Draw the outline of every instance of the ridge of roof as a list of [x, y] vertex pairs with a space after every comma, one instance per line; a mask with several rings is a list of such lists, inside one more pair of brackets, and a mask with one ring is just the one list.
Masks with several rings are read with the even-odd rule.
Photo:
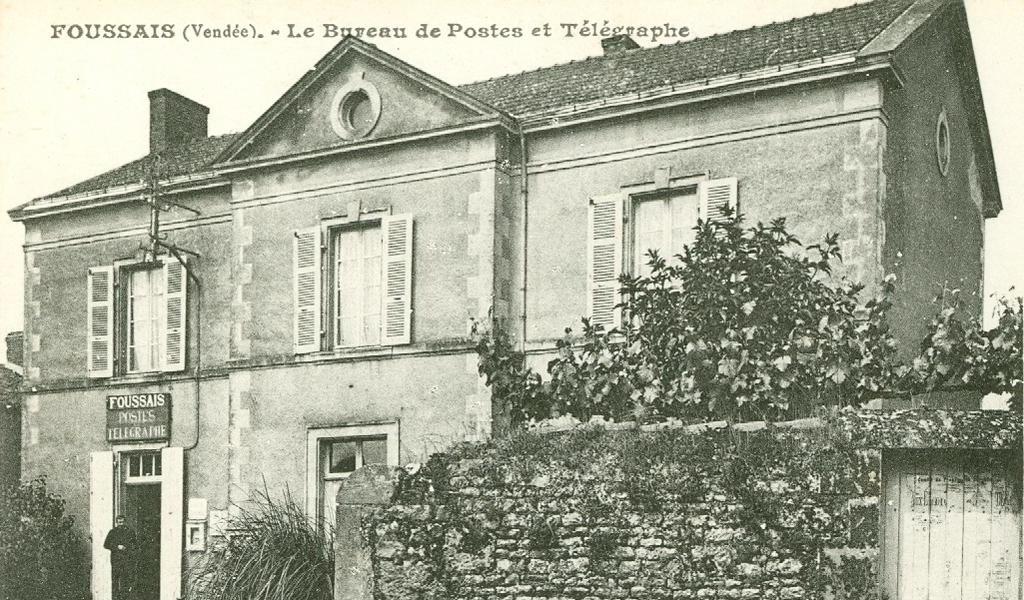
[[[757, 25], [753, 25], [744, 29], [738, 29], [723, 31], [703, 36], [697, 36], [690, 39], [646, 47], [635, 48], [623, 51], [627, 53], [631, 53], [669, 46], [676, 46], [701, 40], [705, 41], [725, 36], [729, 36], [761, 28], [829, 14], [839, 11], [883, 0], [865, 0], [845, 6], [822, 12], [816, 12], [801, 16], [779, 21], [773, 21]], [[606, 59], [609, 55], [599, 54], [584, 57], [523, 70], [490, 77], [460, 84], [456, 87], [467, 87], [544, 70], [594, 60]]]
[[[607, 55], [601, 54], [451, 87], [475, 100], [511, 115], [522, 116], [701, 80], [853, 52], [863, 49], [913, 4], [916, 0], [871, 0], [812, 14], [686, 40]], [[213, 136], [173, 146], [160, 153], [158, 176], [166, 178], [202, 172], [246, 132]], [[52, 193], [37, 198], [10, 211], [13, 215], [38, 202], [86, 193], [102, 193], [113, 188], [142, 182], [149, 176], [157, 154], [150, 154]], [[311, 72], [321, 69], [344, 42], [355, 43], [346, 39], [316, 63]], [[375, 45], [357, 39], [359, 43], [382, 53]]]
[[[664, 86], [687, 83], [752, 70], [815, 59], [860, 50], [912, 5], [914, 0], [874, 0], [836, 8], [828, 11], [672, 43], [630, 50], [610, 55], [601, 54], [535, 69], [507, 74], [461, 85], [458, 87], [512, 115], [520, 116]], [[620, 78], [608, 77], [606, 69], [615, 69]]]

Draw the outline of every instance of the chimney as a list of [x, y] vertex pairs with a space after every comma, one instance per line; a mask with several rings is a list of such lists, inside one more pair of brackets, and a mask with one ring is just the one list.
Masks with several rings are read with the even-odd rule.
[[6, 343], [6, 363], [24, 367], [24, 334], [22, 331], [12, 332], [7, 334], [5, 339]]
[[209, 108], [163, 87], [148, 93], [150, 104], [150, 153], [157, 153], [169, 147], [193, 140], [207, 138], [207, 132]]
[[629, 35], [623, 34], [620, 34], [601, 39], [602, 48], [605, 56], [609, 56], [621, 54], [627, 51], [640, 48], [639, 44], [632, 39]]

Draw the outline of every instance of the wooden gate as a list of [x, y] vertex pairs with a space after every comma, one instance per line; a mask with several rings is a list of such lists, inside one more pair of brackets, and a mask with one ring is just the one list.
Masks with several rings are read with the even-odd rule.
[[1018, 469], [1011, 467], [1012, 459], [1007, 453], [915, 452], [887, 454], [885, 486], [884, 558], [887, 590], [892, 600], [1021, 600], [1021, 544], [1020, 477]]

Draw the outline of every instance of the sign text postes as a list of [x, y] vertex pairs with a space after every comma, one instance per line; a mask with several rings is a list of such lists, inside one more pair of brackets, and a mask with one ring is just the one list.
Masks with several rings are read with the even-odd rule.
[[167, 393], [143, 393], [139, 394], [108, 395], [105, 402], [107, 419], [106, 430], [106, 438], [108, 442], [153, 441], [169, 440], [171, 429], [171, 395]]

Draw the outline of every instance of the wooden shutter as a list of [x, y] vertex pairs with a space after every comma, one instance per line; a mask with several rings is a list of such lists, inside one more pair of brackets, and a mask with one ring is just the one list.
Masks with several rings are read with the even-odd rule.
[[622, 270], [623, 236], [623, 196], [619, 194], [590, 198], [588, 225], [588, 268], [587, 313], [593, 325], [602, 325], [606, 330], [618, 326], [620, 312], [616, 307], [619, 301], [619, 287], [618, 278]]
[[711, 180], [704, 182], [701, 186], [699, 218], [708, 221], [718, 222], [723, 221], [727, 218], [721, 209], [726, 206], [732, 209], [734, 213], [737, 209], [737, 197], [738, 183], [736, 177]]
[[88, 303], [87, 324], [87, 375], [92, 378], [112, 377], [113, 370], [113, 266], [101, 266], [88, 269], [87, 285]]
[[183, 264], [173, 257], [167, 257], [163, 262], [165, 301], [165, 314], [164, 329], [162, 333], [163, 353], [163, 370], [171, 372], [184, 370], [187, 347], [187, 289], [188, 285], [187, 274]]
[[97, 600], [111, 600], [112, 590], [112, 579], [110, 559], [110, 552], [103, 547], [106, 536], [113, 526], [114, 498], [114, 454], [109, 451], [91, 452], [90, 458], [89, 505], [89, 518], [92, 556], [91, 583], [92, 599]]
[[160, 582], [160, 600], [177, 600], [181, 595], [181, 573], [183, 548], [184, 506], [183, 500], [184, 488], [184, 472], [183, 449], [179, 447], [170, 447], [161, 449], [161, 464], [162, 468], [161, 487]]
[[296, 231], [294, 237], [293, 267], [294, 277], [294, 350], [296, 354], [320, 351], [321, 347], [321, 255], [320, 227]]
[[412, 215], [407, 214], [384, 216], [382, 223], [382, 317], [381, 345], [409, 344], [411, 339], [411, 304], [413, 225]]

